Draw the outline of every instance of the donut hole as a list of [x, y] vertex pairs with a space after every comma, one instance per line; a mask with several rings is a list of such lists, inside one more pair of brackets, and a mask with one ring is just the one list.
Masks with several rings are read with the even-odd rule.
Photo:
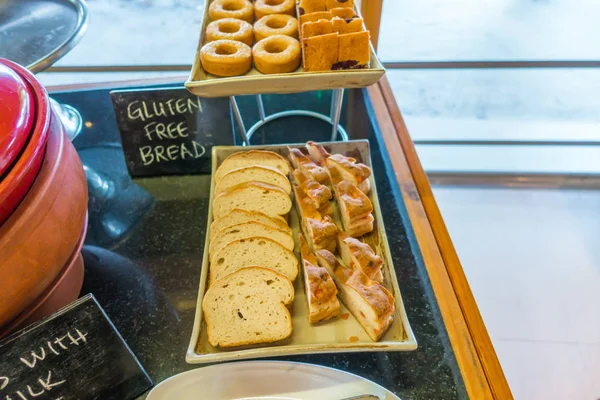
[[286, 26], [287, 25], [287, 21], [277, 18], [272, 18], [274, 19], [269, 19], [266, 21], [266, 25], [268, 28], [275, 29], [280, 29]]
[[231, 55], [237, 53], [237, 49], [234, 45], [228, 44], [220, 44], [215, 48], [215, 53], [219, 55]]
[[280, 53], [286, 50], [288, 44], [277, 41], [271, 41], [267, 43], [266, 43], [264, 48], [267, 53], [274, 54]]
[[241, 25], [230, 22], [224, 22], [226, 23], [221, 23], [219, 26], [219, 31], [222, 33], [235, 33], [239, 31], [240, 30], [240, 26]]
[[276, 6], [280, 5], [285, 1], [283, 0], [265, 0], [265, 4], [269, 6]]
[[223, 10], [228, 11], [237, 11], [242, 9], [244, 5], [243, 2], [230, 1], [228, 2], [224, 2], [222, 6]]

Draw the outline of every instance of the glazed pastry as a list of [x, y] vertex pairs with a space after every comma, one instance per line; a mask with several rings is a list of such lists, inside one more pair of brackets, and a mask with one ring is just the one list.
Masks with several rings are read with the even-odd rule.
[[254, 8], [252, 4], [249, 0], [214, 0], [209, 7], [209, 16], [212, 21], [214, 21], [225, 18], [233, 18], [242, 20], [252, 24], [254, 17]]
[[332, 33], [327, 35], [315, 36], [303, 39], [302, 47], [303, 55], [303, 62], [304, 72], [330, 71], [334, 65], [338, 62], [338, 33]]
[[254, 12], [257, 21], [266, 15], [275, 14], [286, 14], [295, 17], [296, 13], [295, 8], [295, 0], [256, 0], [254, 4]]
[[347, 180], [355, 184], [363, 193], [367, 194], [370, 190], [370, 185], [369, 178], [371, 174], [371, 169], [362, 163], [357, 163], [356, 159], [338, 154], [334, 154], [326, 159], [326, 165], [334, 185], [343, 180]]
[[[331, 21], [333, 27], [333, 31], [338, 32], [341, 36], [341, 34], [354, 33], [363, 31], [363, 18], [358, 18], [344, 19], [337, 17], [333, 17]], [[342, 52], [340, 50], [340, 55]]]
[[343, 34], [339, 34], [339, 45], [338, 62], [333, 67], [333, 69], [359, 69], [368, 68], [370, 61], [370, 35], [368, 31]]
[[329, 175], [326, 169], [317, 165], [306, 156], [298, 149], [292, 148], [289, 149], [290, 155], [290, 159], [292, 164], [294, 168], [299, 169], [308, 177], [320, 183], [325, 185], [329, 185], [330, 181]]
[[212, 22], [207, 26], [206, 33], [207, 42], [224, 39], [227, 40], [233, 40], [242, 42], [252, 47], [253, 42], [253, 29], [251, 24], [243, 20], [232, 18], [224, 18]]
[[254, 37], [257, 42], [267, 37], [277, 35], [283, 35], [292, 37], [298, 39], [298, 23], [297, 19], [289, 15], [275, 14], [271, 14], [263, 17], [254, 24]]
[[327, 250], [320, 250], [316, 252], [316, 257], [320, 266], [324, 267], [334, 280], [339, 291], [339, 297], [374, 342], [378, 341], [392, 324], [395, 308], [393, 295], [381, 284], [370, 279], [361, 270], [356, 270], [343, 266], [333, 254]]
[[298, 5], [298, 11], [299, 15], [303, 15], [316, 12], [326, 11], [326, 4], [324, 0], [299, 0]]
[[252, 53], [254, 64], [257, 70], [264, 74], [271, 74], [286, 73], [294, 71], [299, 67], [301, 59], [301, 48], [298, 40], [288, 36], [280, 35], [274, 35], [261, 40], [253, 46]]
[[354, 10], [354, 0], [325, 0], [327, 10], [329, 11], [336, 8], [348, 8]]
[[328, 20], [320, 20], [313, 22], [307, 22], [302, 25], [301, 32], [301, 37], [304, 39], [316, 36], [324, 35], [333, 33], [333, 26], [332, 21]]
[[339, 7], [341, 8], [332, 8], [332, 9], [328, 11], [330, 12], [332, 17], [338, 17], [344, 19], [355, 18], [357, 17], [355, 13], [353, 8], [343, 8]]
[[301, 252], [303, 272], [305, 285], [304, 284], [308, 304], [309, 314], [309, 323], [315, 323], [333, 318], [339, 314], [340, 306], [337, 296], [337, 290], [334, 281], [325, 268], [319, 266], [317, 261], [314, 255], [309, 248], [303, 235], [301, 233], [299, 237]]
[[252, 51], [248, 45], [238, 41], [230, 40], [218, 40], [207, 43], [203, 46], [200, 53], [202, 67], [208, 73], [219, 76], [235, 76], [242, 75], [250, 70], [252, 62]]
[[337, 242], [340, 255], [345, 265], [355, 270], [360, 270], [366, 274], [371, 279], [380, 283], [383, 282], [382, 266], [383, 262], [382, 258], [377, 255], [369, 245], [342, 232], [338, 233], [338, 240]]

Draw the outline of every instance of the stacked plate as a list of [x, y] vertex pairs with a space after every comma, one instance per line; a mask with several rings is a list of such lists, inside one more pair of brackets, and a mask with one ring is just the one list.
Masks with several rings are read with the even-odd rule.
[[31, 73], [19, 65], [0, 58], [0, 316], [0, 336], [28, 322], [43, 316], [74, 300], [79, 294], [83, 277], [83, 264], [80, 252], [85, 234], [87, 206], [87, 186], [82, 164], [73, 146], [65, 135], [62, 125], [52, 110], [47, 92]]

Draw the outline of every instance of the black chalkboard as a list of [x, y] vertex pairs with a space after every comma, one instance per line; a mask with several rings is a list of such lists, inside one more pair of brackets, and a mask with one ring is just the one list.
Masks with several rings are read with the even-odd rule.
[[152, 382], [144, 370], [92, 295], [87, 295], [47, 318], [13, 335], [0, 343], [0, 400], [38, 400], [42, 399], [63, 400], [89, 400], [94, 399], [113, 400], [128, 400], [141, 394], [152, 386]]
[[185, 88], [172, 88], [170, 89], [147, 89], [110, 92], [119, 129], [125, 157], [129, 172], [132, 177], [143, 177], [167, 175], [200, 174], [211, 174], [211, 148], [215, 145], [233, 145], [233, 135], [228, 98], [200, 98], [190, 93]]

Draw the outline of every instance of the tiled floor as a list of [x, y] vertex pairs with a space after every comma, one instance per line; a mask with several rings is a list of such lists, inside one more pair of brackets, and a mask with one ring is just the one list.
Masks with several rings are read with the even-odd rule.
[[511, 189], [492, 189], [436, 186], [434, 192], [513, 393], [516, 399], [536, 400], [567, 399], [595, 400], [600, 398], [600, 309], [598, 299], [600, 288], [600, 191]]

